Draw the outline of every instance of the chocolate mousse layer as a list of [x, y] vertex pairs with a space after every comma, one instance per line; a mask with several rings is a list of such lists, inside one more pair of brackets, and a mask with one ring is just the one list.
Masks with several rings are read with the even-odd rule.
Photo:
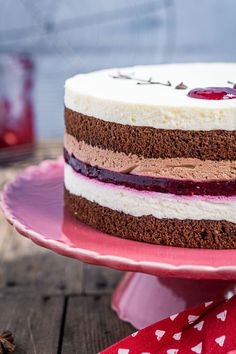
[[106, 233], [128, 239], [162, 245], [193, 248], [228, 249], [236, 249], [236, 224], [225, 221], [199, 220], [158, 219], [152, 216], [148, 216], [136, 217], [104, 207], [72, 194], [65, 189], [65, 206], [78, 220]]
[[79, 160], [92, 166], [117, 172], [142, 176], [158, 177], [187, 180], [200, 181], [209, 181], [214, 180], [218, 181], [227, 180], [236, 180], [236, 160], [232, 161], [228, 160], [215, 161], [209, 160], [202, 160], [194, 158], [168, 158], [164, 159], [158, 158], [146, 158], [142, 156], [138, 156], [133, 154], [128, 155], [122, 152], [114, 152], [113, 150], [103, 149], [96, 146], [91, 146], [83, 141], [79, 141], [71, 135], [64, 133], [64, 148], [67, 150], [68, 154]]
[[90, 145], [119, 152], [123, 152], [126, 154], [133, 154], [149, 158], [195, 158], [203, 160], [234, 160], [236, 155], [236, 131], [217, 130], [203, 131], [177, 130], [156, 129], [151, 127], [133, 126], [110, 122], [105, 121], [76, 112], [65, 107], [65, 120], [66, 132], [74, 137], [79, 141], [83, 141]]
[[111, 183], [115, 185], [125, 186], [129, 188], [133, 188], [137, 190], [174, 194], [184, 196], [184, 195], [191, 196], [196, 195], [219, 196], [224, 196], [226, 197], [235, 196], [236, 192], [236, 180], [206, 180], [202, 181], [192, 180], [177, 179], [162, 177], [143, 176], [127, 173], [116, 172], [95, 166], [91, 166], [91, 165], [79, 160], [72, 155], [71, 156], [65, 148], [64, 151], [64, 156], [66, 163], [72, 167], [74, 171], [82, 175], [91, 179], [95, 179], [105, 183]]

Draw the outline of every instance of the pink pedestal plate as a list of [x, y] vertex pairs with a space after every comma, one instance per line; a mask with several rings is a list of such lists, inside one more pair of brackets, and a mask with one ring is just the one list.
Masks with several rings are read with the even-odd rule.
[[204, 301], [208, 301], [218, 298], [229, 297], [234, 293], [236, 274], [236, 250], [213, 250], [185, 249], [147, 244], [118, 238], [103, 233], [93, 229], [77, 221], [64, 210], [63, 199], [63, 162], [61, 159], [56, 161], [46, 161], [38, 166], [28, 168], [24, 173], [6, 186], [1, 197], [1, 205], [7, 220], [14, 226], [17, 231], [39, 245], [65, 256], [75, 258], [84, 262], [111, 267], [129, 272], [123, 279], [113, 295], [112, 306], [120, 318], [130, 322], [137, 328], [141, 328], [163, 318]]

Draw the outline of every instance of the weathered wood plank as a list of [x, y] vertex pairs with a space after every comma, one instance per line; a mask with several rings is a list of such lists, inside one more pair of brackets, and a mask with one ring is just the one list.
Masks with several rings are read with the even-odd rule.
[[62, 354], [95, 354], [124, 337], [134, 332], [133, 327], [127, 323], [122, 322], [112, 310], [110, 306], [110, 296], [102, 296], [96, 295], [94, 296], [82, 296], [70, 297], [68, 301], [63, 341], [62, 346]]
[[86, 264], [84, 267], [83, 293], [88, 294], [111, 294], [114, 290], [117, 284], [120, 280], [124, 273], [120, 271], [112, 269], [105, 267], [91, 265]]
[[23, 293], [36, 292], [42, 294], [80, 294], [82, 289], [83, 267], [82, 263], [76, 260], [60, 256], [50, 251], [40, 247], [34, 244], [29, 240], [18, 234], [11, 226], [7, 224], [2, 215], [0, 215], [0, 292], [9, 293]]
[[16, 354], [58, 354], [59, 339], [64, 307], [64, 300], [62, 296], [48, 297], [27, 296], [26, 294], [21, 296], [0, 296], [0, 316], [1, 320], [0, 325], [0, 332], [7, 329], [12, 331], [15, 338], [16, 350]]

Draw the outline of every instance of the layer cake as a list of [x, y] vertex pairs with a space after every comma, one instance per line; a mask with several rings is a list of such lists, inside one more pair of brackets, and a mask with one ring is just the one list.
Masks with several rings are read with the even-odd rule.
[[236, 64], [212, 63], [210, 64], [175, 64], [112, 69], [77, 75], [67, 80], [65, 86], [65, 127], [64, 146], [65, 168], [65, 206], [79, 220], [97, 229], [120, 237], [157, 244], [181, 247], [210, 248], [236, 248], [236, 83]]

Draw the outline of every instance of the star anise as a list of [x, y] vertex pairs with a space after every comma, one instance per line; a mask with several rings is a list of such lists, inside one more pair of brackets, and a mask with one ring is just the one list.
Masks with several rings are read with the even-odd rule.
[[14, 338], [12, 332], [8, 331], [5, 331], [0, 334], [0, 354], [5, 354], [12, 353], [15, 351]]

